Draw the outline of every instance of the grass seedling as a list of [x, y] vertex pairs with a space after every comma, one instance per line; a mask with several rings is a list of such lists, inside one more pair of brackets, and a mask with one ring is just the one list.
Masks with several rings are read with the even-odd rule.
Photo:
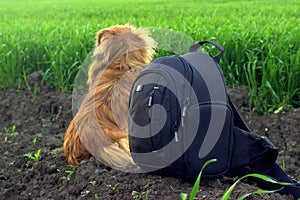
[[88, 190], [84, 190], [86, 191], [82, 191], [81, 194], [83, 196], [84, 196], [90, 193], [90, 191]]
[[33, 140], [33, 144], [35, 145], [37, 140], [35, 137]]
[[61, 148], [57, 148], [55, 149], [54, 149], [49, 152], [48, 153], [48, 154], [52, 154], [54, 158], [55, 157], [56, 157], [57, 154], [61, 151], [63, 150]]
[[145, 195], [145, 199], [148, 200], [149, 192], [149, 188], [148, 190], [149, 186], [149, 181], [147, 184], [147, 190]]
[[25, 83], [26, 87], [30, 94], [32, 98], [32, 102], [33, 101], [37, 98], [36, 97], [40, 90], [38, 84], [39, 83], [35, 83], [33, 87], [33, 89], [30, 85], [27, 78], [27, 75], [26, 75], [24, 67], [23, 68], [23, 79]]
[[131, 194], [133, 198], [133, 199], [138, 200], [142, 200], [143, 199], [143, 195], [147, 194], [146, 195], [145, 200], [148, 200], [148, 192], [142, 192], [140, 193], [134, 190], [134, 192], [133, 190]]
[[19, 135], [18, 134], [16, 131], [16, 125], [14, 125], [10, 128], [8, 128], [4, 127], [4, 129], [5, 133], [11, 136], [12, 137]]
[[60, 117], [62, 113], [62, 106], [59, 106], [58, 111], [55, 117], [55, 121], [57, 121]]
[[237, 200], [243, 200], [249, 196], [255, 194], [259, 194], [257, 195], [261, 194], [265, 194], [277, 192], [283, 189], [283, 187], [280, 188], [276, 190], [265, 190], [259, 189], [253, 192], [245, 194], [238, 198]]
[[52, 121], [52, 119], [50, 118], [43, 118], [41, 119], [43, 123], [51, 123]]
[[61, 179], [65, 180], [65, 179], [69, 181], [71, 177], [74, 172], [72, 169], [68, 169], [70, 170], [65, 170], [65, 173], [68, 175], [66, 176], [61, 177]]
[[96, 181], [90, 181], [89, 183], [93, 186], [97, 185], [96, 184]]
[[33, 152], [30, 152], [24, 155], [25, 156], [35, 161], [36, 161], [40, 160], [42, 156], [41, 155], [41, 149], [40, 149], [35, 153], [33, 155]]
[[119, 185], [119, 183], [115, 183], [117, 184], [111, 185], [112, 184], [106, 185], [106, 186], [110, 188], [113, 192], [116, 190]]
[[[198, 193], [200, 184], [200, 180], [202, 175], [202, 173], [205, 167], [211, 163], [215, 162], [218, 160], [216, 159], [212, 159], [207, 161], [203, 164], [203, 165], [200, 171], [195, 183], [194, 184], [194, 185], [190, 194], [190, 200], [194, 200], [196, 196]], [[180, 194], [181, 200], [185, 200], [187, 199], [187, 195], [186, 193], [182, 193]]]
[[17, 81], [17, 92], [19, 93], [21, 91], [22, 79], [19, 77]]
[[[268, 182], [281, 185], [284, 186], [291, 185], [291, 183], [279, 182], [278, 182], [271, 178], [263, 175], [254, 173], [255, 174], [248, 174], [240, 178], [236, 181], [234, 183], [223, 195], [221, 199], [222, 200], [227, 200], [229, 199], [232, 192], [236, 185], [242, 180], [248, 177], [253, 177], [261, 179], [267, 182]], [[282, 189], [281, 187], [279, 190], [262, 190], [260, 189], [256, 191], [246, 194], [240, 197], [238, 200], [242, 200], [249, 196], [253, 194], [260, 194], [271, 193], [276, 192]]]
[[283, 170], [285, 170], [285, 160], [283, 159], [280, 163], [280, 168]]

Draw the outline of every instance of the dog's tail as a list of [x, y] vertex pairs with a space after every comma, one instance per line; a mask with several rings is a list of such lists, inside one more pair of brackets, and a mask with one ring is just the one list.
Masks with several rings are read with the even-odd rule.
[[77, 132], [74, 121], [73, 119], [70, 123], [65, 135], [64, 140], [63, 148], [64, 152], [64, 154], [69, 164], [73, 165], [77, 165], [79, 164], [81, 160], [86, 160], [90, 158], [91, 156], [90, 152], [88, 151], [82, 143]]

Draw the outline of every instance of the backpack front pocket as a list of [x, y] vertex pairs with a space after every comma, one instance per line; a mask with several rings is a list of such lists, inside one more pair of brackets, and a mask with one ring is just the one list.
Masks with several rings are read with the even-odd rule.
[[204, 169], [203, 176], [213, 176], [225, 174], [229, 170], [231, 158], [233, 142], [232, 121], [232, 112], [230, 107], [226, 104], [209, 103], [205, 104], [201, 104], [192, 106], [187, 111], [185, 135], [185, 148], [189, 145], [185, 155], [189, 171], [196, 177], [205, 162], [211, 159], [217, 159], [217, 162], [212, 163]]

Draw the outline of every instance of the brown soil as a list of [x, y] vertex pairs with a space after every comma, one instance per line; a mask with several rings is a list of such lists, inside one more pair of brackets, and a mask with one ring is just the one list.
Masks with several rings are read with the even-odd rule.
[[[15, 89], [0, 89], [0, 151], [2, 158], [0, 165], [0, 199], [122, 199], [146, 199], [146, 195], [150, 199], [180, 199], [180, 192], [189, 193], [194, 183], [171, 177], [164, 177], [148, 174], [128, 174], [108, 168], [92, 157], [90, 160], [82, 162], [78, 167], [69, 166], [64, 158], [62, 150], [63, 138], [68, 124], [72, 118], [71, 107], [71, 95], [54, 91], [42, 86], [40, 91], [34, 100], [27, 90], [23, 88], [19, 91]], [[283, 113], [261, 116], [250, 112], [248, 105], [248, 89], [243, 87], [229, 89], [229, 93], [252, 130], [257, 133], [266, 135], [280, 148], [280, 154], [278, 158], [278, 163], [284, 161], [286, 171], [296, 178], [300, 173], [300, 150], [299, 146], [300, 140], [299, 134], [300, 130], [300, 109]], [[233, 181], [227, 178], [208, 180], [201, 180], [201, 190], [198, 195], [198, 199], [220, 199], [225, 191], [229, 188]], [[240, 182], [231, 197], [235, 199], [242, 195], [258, 189], [258, 187]], [[247, 199], [291, 199], [293, 198], [273, 193], [264, 195], [254, 195]], [[41, 157], [37, 162], [23, 155], [31, 152], [35, 153], [41, 148]], [[15, 124], [16, 130], [11, 130]]]

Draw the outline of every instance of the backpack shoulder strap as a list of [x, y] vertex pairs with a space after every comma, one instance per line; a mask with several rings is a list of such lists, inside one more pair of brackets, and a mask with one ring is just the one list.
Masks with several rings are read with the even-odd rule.
[[[268, 138], [264, 136], [260, 136], [250, 131], [246, 124], [236, 109], [229, 96], [228, 97], [229, 103], [234, 115], [234, 125], [233, 129], [234, 139], [234, 149], [232, 157], [231, 168], [229, 172], [225, 175], [232, 176], [242, 176], [247, 174], [256, 173], [262, 174], [270, 177], [280, 182], [285, 182], [293, 184], [285, 187], [278, 193], [285, 194], [291, 194], [296, 199], [300, 198], [300, 183], [293, 180], [276, 164], [276, 160], [278, 153], [278, 149]], [[274, 184], [260, 180], [259, 178], [255, 180], [260, 188], [268, 190], [273, 190], [278, 189], [282, 187], [281, 185]]]
[[234, 118], [234, 126], [239, 127], [239, 128], [250, 132], [250, 130], [247, 125], [245, 121], [243, 120], [241, 116], [237, 110], [235, 106], [232, 102], [228, 94], [228, 101], [231, 108], [233, 112]]

